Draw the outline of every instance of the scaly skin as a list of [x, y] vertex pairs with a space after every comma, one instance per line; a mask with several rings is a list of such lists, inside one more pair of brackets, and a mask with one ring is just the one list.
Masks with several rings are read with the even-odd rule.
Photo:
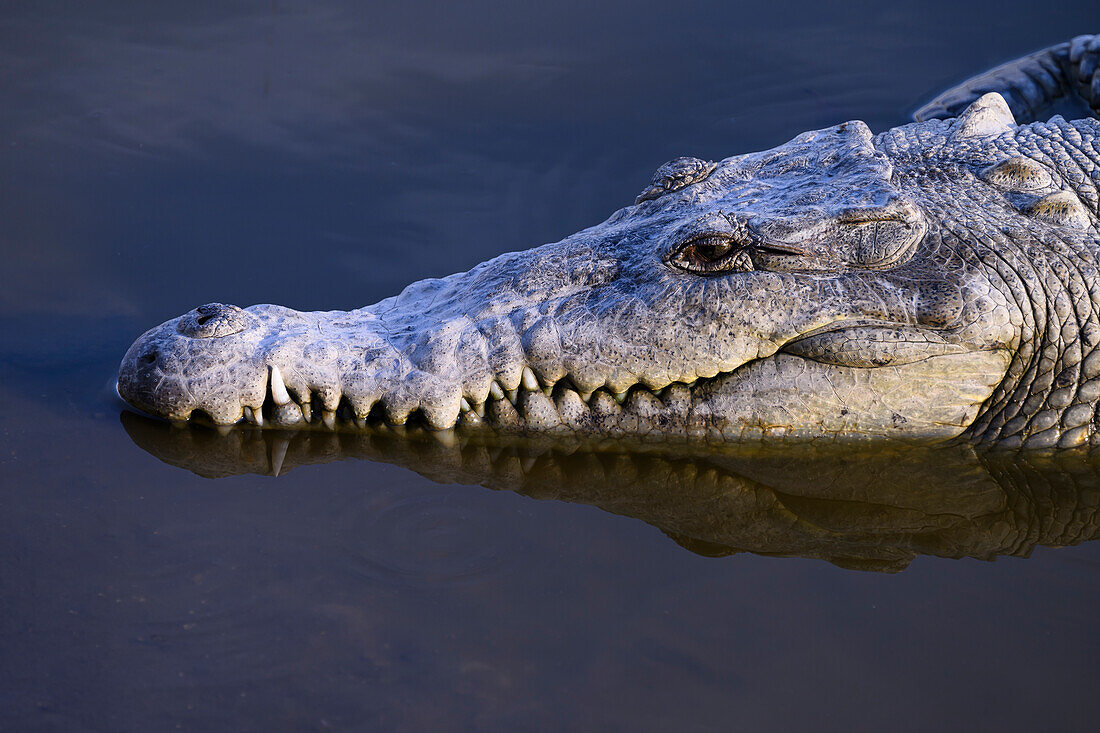
[[[303, 313], [276, 306], [207, 305], [146, 333], [131, 348], [120, 367], [119, 394], [140, 409], [177, 421], [203, 414], [221, 425], [240, 421], [284, 425], [421, 421], [436, 430], [462, 425], [521, 431], [704, 437], [711, 440], [916, 438], [1044, 447], [1100, 443], [1095, 410], [1100, 396], [1100, 277], [1097, 272], [1100, 123], [1093, 118], [1017, 125], [1003, 98], [992, 92], [973, 101], [959, 117], [902, 126], [876, 136], [858, 120], [804, 134], [775, 149], [710, 163], [687, 157], [662, 166], [636, 204], [558, 243], [500, 256], [464, 273], [414, 283], [397, 296], [355, 311]], [[1100, 59], [1100, 39], [1075, 40], [1082, 50], [1062, 81]], [[1026, 73], [1037, 54], [1016, 63]]]

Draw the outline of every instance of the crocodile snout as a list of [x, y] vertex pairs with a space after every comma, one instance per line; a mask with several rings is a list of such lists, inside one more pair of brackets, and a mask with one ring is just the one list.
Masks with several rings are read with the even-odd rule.
[[258, 343], [271, 332], [257, 315], [233, 305], [210, 302], [144, 333], [131, 347], [121, 362], [117, 387], [121, 397], [135, 406], [152, 414], [175, 420], [187, 419], [196, 410], [202, 410], [216, 423], [231, 423], [241, 418], [243, 405], [262, 400], [266, 382], [266, 367], [258, 361]]

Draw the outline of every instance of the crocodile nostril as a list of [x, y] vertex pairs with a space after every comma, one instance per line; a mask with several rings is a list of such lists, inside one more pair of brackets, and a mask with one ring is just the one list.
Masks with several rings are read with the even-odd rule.
[[177, 330], [180, 334], [193, 338], [218, 338], [238, 333], [253, 325], [255, 321], [249, 313], [236, 306], [217, 303], [211, 303], [199, 307], [182, 317], [177, 325]]
[[145, 364], [153, 364], [156, 360], [158, 355], [156, 350], [150, 350], [141, 355], [140, 360]]

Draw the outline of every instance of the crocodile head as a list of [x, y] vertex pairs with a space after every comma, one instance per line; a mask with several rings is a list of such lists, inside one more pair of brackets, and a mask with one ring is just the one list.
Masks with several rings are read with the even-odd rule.
[[486, 424], [502, 429], [703, 436], [724, 440], [784, 436], [822, 438], [884, 436], [946, 438], [962, 433], [997, 399], [1011, 398], [1011, 365], [1027, 332], [1028, 297], [989, 255], [1008, 237], [1025, 249], [1043, 238], [1030, 212], [1061, 185], [1058, 176], [1038, 165], [1040, 181], [1028, 183], [1028, 161], [1018, 162], [1025, 143], [1005, 110], [983, 98], [963, 119], [912, 124], [876, 137], [858, 120], [806, 134], [772, 150], [710, 162], [685, 157], [662, 166], [639, 199], [604, 222], [556, 243], [499, 256], [464, 273], [416, 282], [396, 296], [355, 311], [306, 313], [275, 306], [206, 305], [145, 333], [122, 361], [118, 386], [122, 397], [145, 411], [177, 421], [201, 414], [221, 425], [243, 420], [280, 424], [381, 421], [398, 426], [411, 418], [433, 429]]

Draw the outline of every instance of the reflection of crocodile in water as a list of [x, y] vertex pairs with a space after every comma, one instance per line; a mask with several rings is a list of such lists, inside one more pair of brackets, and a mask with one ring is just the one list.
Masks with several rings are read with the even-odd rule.
[[514, 491], [531, 497], [595, 505], [607, 511], [646, 521], [694, 553], [715, 556], [738, 552], [818, 558], [849, 568], [894, 572], [904, 569], [917, 554], [992, 559], [998, 555], [1027, 556], [1034, 547], [1071, 545], [1100, 537], [1100, 464], [1076, 452], [1049, 454], [997, 452], [979, 456], [968, 446], [858, 450], [825, 446], [792, 452], [731, 447], [722, 449], [643, 443], [632, 446], [620, 439], [588, 443], [568, 438], [510, 438], [468, 433], [443, 442], [424, 430], [396, 431], [380, 427], [357, 431], [286, 431], [243, 429], [222, 432], [200, 426], [185, 430], [125, 412], [122, 421], [134, 442], [161, 460], [210, 477], [248, 473], [279, 474], [297, 466], [346, 459], [373, 459], [398, 464], [439, 482], [475, 484]]
[[[1083, 36], [991, 71], [960, 86], [918, 112], [920, 121], [875, 135], [859, 120], [803, 134], [776, 149], [709, 162], [685, 157], [662, 166], [635, 204], [560, 242], [495, 258], [467, 272], [413, 283], [399, 295], [356, 311], [303, 313], [276, 306], [205, 305], [144, 334], [130, 349], [120, 368], [119, 393], [136, 407], [176, 421], [201, 415], [223, 425], [241, 421], [280, 426], [381, 421], [402, 425], [413, 415], [433, 429], [475, 424], [531, 432], [705, 436], [720, 441], [763, 438], [966, 437], [976, 442], [1035, 447], [1100, 443], [1096, 406], [1100, 398], [1100, 120], [1100, 36]], [[1075, 107], [1083, 118], [1072, 121], [1046, 114]]]

